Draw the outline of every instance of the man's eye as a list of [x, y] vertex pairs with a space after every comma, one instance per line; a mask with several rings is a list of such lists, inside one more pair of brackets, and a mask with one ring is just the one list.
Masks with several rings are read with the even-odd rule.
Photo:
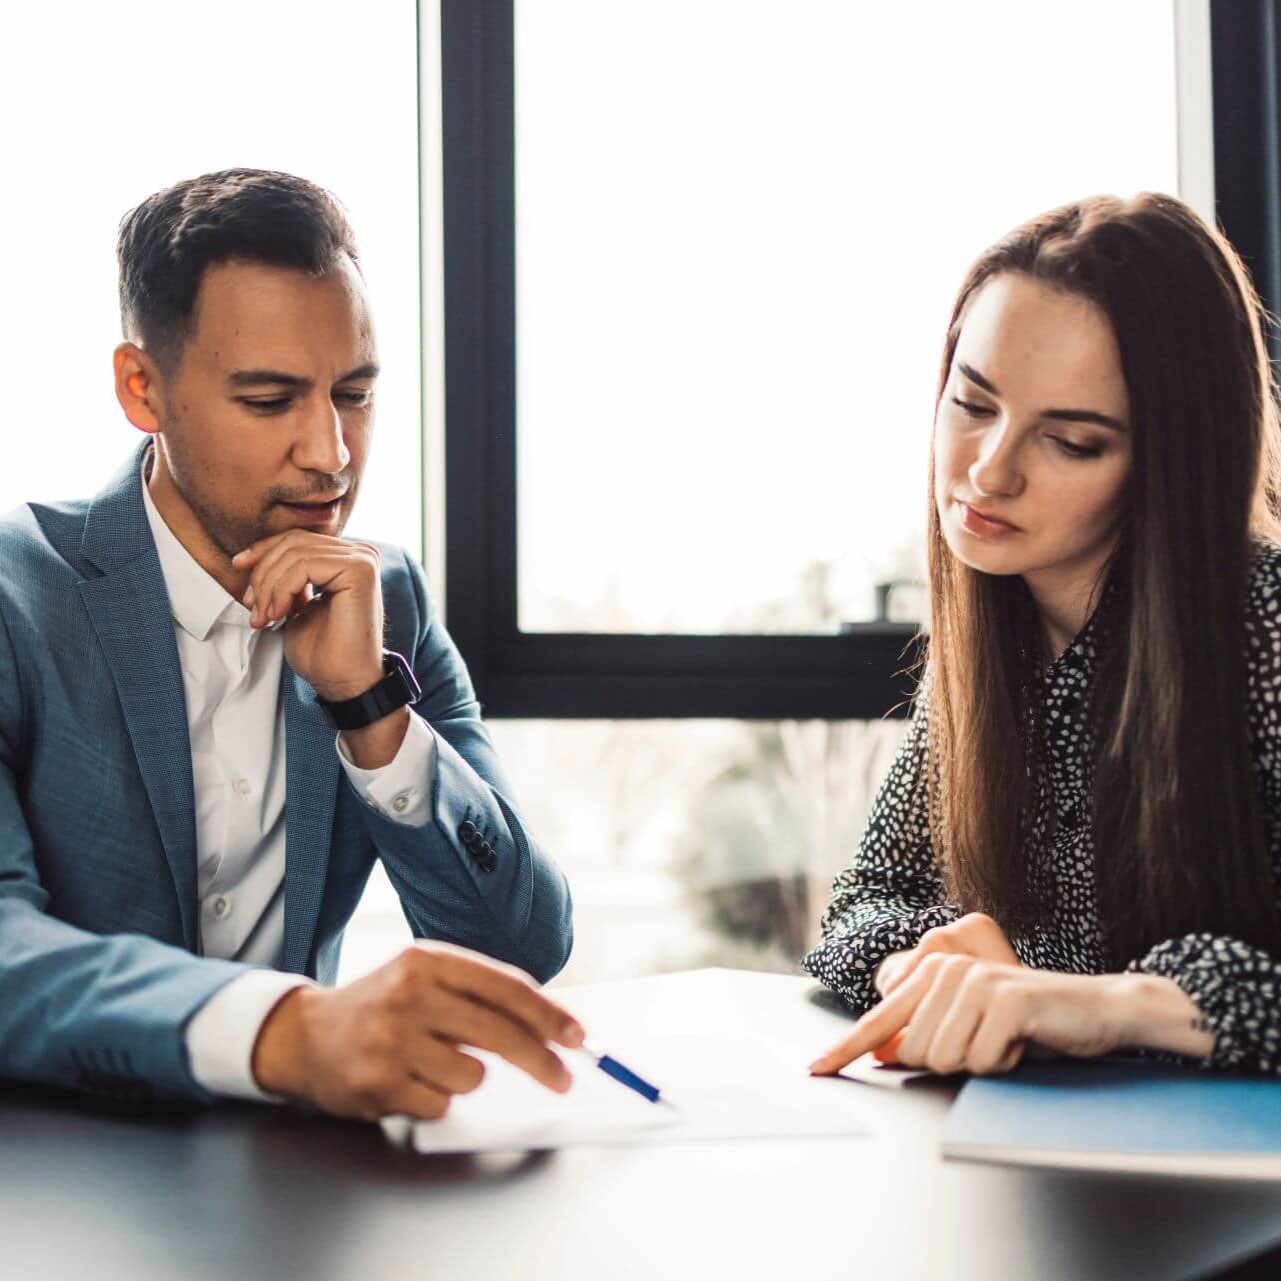
[[338, 398], [349, 404], [357, 406], [363, 406], [369, 404], [372, 398], [372, 390], [365, 389], [338, 393]]
[[255, 411], [270, 413], [279, 412], [288, 407], [291, 402], [289, 397], [277, 397], [268, 399], [252, 398], [242, 398], [241, 402]]
[[951, 400], [970, 417], [986, 417], [991, 415], [993, 411], [986, 407], [971, 403], [954, 396]]

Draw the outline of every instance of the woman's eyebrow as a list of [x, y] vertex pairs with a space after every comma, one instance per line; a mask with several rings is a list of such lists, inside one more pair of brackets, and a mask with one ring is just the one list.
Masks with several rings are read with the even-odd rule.
[[[1059, 421], [1073, 421], [1087, 423], [1105, 427], [1123, 433], [1128, 430], [1125, 424], [1116, 418], [1096, 411], [1083, 409], [1049, 409], [1041, 412], [1041, 417]], [[958, 361], [956, 366], [965, 377], [992, 395], [999, 395], [998, 389], [988, 378], [967, 363]]]
[[994, 384], [971, 366], [963, 362], [957, 361], [957, 367], [967, 378], [991, 394], [998, 395], [998, 391]]

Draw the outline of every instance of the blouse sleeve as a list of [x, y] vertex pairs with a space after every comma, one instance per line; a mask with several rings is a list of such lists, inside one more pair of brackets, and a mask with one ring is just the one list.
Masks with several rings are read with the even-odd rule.
[[[1161, 942], [1127, 968], [1172, 979], [1197, 1005], [1215, 1039], [1214, 1049], [1202, 1062], [1204, 1066], [1281, 1074], [1281, 958], [1230, 936], [1196, 933]], [[1263, 545], [1254, 564], [1246, 623], [1248, 720], [1264, 824], [1271, 855], [1273, 894], [1281, 888], [1281, 548]]]
[[927, 699], [918, 700], [915, 716], [873, 804], [868, 823], [849, 866], [835, 879], [831, 900], [821, 920], [822, 940], [801, 962], [810, 973], [839, 994], [854, 1011], [863, 1012], [879, 999], [871, 980], [880, 961], [893, 952], [914, 947], [928, 929], [955, 921], [958, 912], [947, 903], [930, 842], [926, 780]]
[[1281, 1074], [1281, 965], [1271, 954], [1228, 936], [1200, 933], [1161, 942], [1127, 968], [1171, 979], [1195, 1002], [1215, 1039], [1213, 1050], [1200, 1062], [1206, 1067]]

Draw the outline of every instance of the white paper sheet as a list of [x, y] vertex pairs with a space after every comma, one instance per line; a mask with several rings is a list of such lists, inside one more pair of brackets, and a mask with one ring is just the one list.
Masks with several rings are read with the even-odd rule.
[[851, 1080], [891, 1088], [902, 1088], [922, 1083], [953, 1082], [959, 1074], [939, 1075], [927, 1069], [918, 1069], [883, 1064], [870, 1053], [865, 1053], [842, 1069], [840, 1075]]
[[759, 1042], [679, 1035], [630, 1039], [626, 1049], [612, 1044], [602, 1048], [661, 1089], [665, 1102], [651, 1103], [605, 1075], [585, 1055], [562, 1053], [576, 1080], [565, 1096], [547, 1090], [492, 1055], [477, 1053], [486, 1062], [486, 1080], [475, 1093], [455, 1098], [445, 1119], [408, 1126], [403, 1118], [383, 1122], [390, 1136], [426, 1153], [543, 1149], [588, 1144], [625, 1144], [743, 1138], [866, 1134], [863, 1111], [848, 1080], [810, 1078], [800, 1056]]

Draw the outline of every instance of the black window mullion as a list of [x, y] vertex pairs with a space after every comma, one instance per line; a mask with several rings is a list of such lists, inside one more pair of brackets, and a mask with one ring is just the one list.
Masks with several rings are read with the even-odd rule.
[[900, 708], [911, 684], [902, 674], [915, 628], [909, 625], [860, 625], [839, 636], [630, 636], [522, 633], [518, 627], [515, 227], [514, 13], [512, 0], [441, 0], [445, 285], [447, 548], [448, 621], [489, 715], [530, 717], [875, 717]]
[[[1211, 51], [1216, 215], [1226, 234], [1245, 261], [1266, 307], [1275, 315], [1281, 307], [1281, 39], [1281, 0], [1211, 0]], [[1269, 351], [1274, 362], [1281, 361], [1281, 335], [1274, 324], [1269, 331]]]

